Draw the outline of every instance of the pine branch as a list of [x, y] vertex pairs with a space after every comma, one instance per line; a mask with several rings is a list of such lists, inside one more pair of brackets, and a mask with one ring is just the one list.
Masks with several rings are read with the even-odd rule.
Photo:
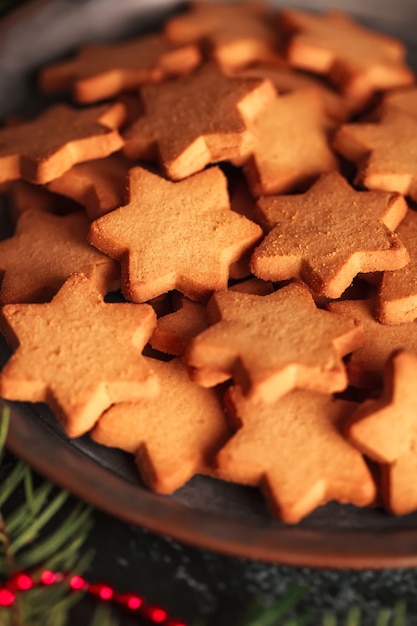
[[[276, 604], [271, 608], [266, 610], [257, 603], [250, 606], [246, 612], [242, 615], [241, 619], [238, 623], [238, 626], [277, 626], [285, 623], [280, 620], [287, 615], [291, 610], [295, 608], [307, 591], [299, 587], [294, 587]], [[291, 626], [298, 626], [300, 622], [293, 622]], [[302, 619], [306, 619], [305, 615]]]
[[[31, 470], [24, 462], [18, 461], [3, 483], [0, 492], [0, 576], [7, 579], [18, 571], [31, 571], [35, 586], [28, 591], [17, 593], [15, 601], [10, 608], [0, 610], [0, 626], [66, 626], [70, 609], [85, 594], [81, 592], [75, 593], [69, 590], [69, 579], [73, 573], [82, 573], [91, 561], [92, 555], [91, 550], [81, 558], [80, 553], [92, 526], [92, 509], [81, 502], [76, 504], [59, 525], [56, 521], [56, 517], [64, 505], [68, 506], [69, 493], [58, 489], [48, 481], [44, 481], [36, 488]], [[61, 583], [43, 587], [36, 586], [41, 573], [45, 569], [64, 571], [67, 575]], [[0, 464], [4, 457], [4, 450], [9, 420], [9, 412], [6, 408], [2, 413], [0, 421]], [[17, 490], [23, 490], [24, 502], [16, 508], [9, 507], [10, 511], [6, 514], [4, 508], [12, 499]]]

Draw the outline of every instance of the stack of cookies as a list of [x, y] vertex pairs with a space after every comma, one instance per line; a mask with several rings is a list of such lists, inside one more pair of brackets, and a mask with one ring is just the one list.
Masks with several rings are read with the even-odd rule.
[[62, 94], [70, 103], [54, 104], [33, 120], [8, 119], [0, 130], [0, 184], [9, 204], [15, 234], [0, 242], [0, 329], [14, 352], [0, 373], [0, 396], [12, 400], [47, 403], [70, 438], [89, 433], [95, 441], [133, 453], [143, 481], [155, 492], [171, 494], [197, 473], [262, 489], [273, 515], [294, 524], [330, 499], [361, 506], [380, 504], [396, 515], [417, 509], [417, 399], [412, 388], [417, 374], [417, 112], [417, 88], [401, 41], [369, 30], [340, 12], [313, 14], [299, 10], [275, 10], [258, 2], [228, 3], [194, 2], [182, 13], [170, 18], [160, 32], [122, 43], [87, 46], [69, 59], [41, 70], [38, 83], [43, 93]]

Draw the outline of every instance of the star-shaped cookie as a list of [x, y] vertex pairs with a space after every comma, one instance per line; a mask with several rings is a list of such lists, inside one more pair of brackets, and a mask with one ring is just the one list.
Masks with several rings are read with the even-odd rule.
[[330, 396], [304, 391], [294, 391], [272, 404], [260, 405], [252, 403], [235, 387], [228, 391], [228, 407], [233, 423], [240, 429], [221, 450], [216, 458], [219, 475], [226, 480], [260, 487], [266, 497], [273, 512], [286, 523], [295, 524], [319, 506], [331, 500], [363, 506], [373, 503], [376, 489], [369, 470], [361, 454], [345, 440], [340, 431], [344, 420], [353, 412], [354, 403], [334, 399]]
[[237, 3], [213, 2], [208, 3], [199, 1], [191, 3], [188, 11], [167, 21], [164, 29], [167, 38], [174, 42], [183, 43], [199, 42], [209, 50], [210, 55], [224, 70], [228, 71], [239, 68], [257, 61], [272, 59], [278, 56], [278, 45], [280, 41], [280, 35], [271, 18], [271, 12], [267, 5], [259, 2], [241, 2]]
[[81, 49], [73, 59], [50, 66], [42, 70], [39, 79], [40, 88], [48, 93], [72, 91], [75, 100], [80, 103], [91, 103], [114, 97], [124, 91], [133, 90], [145, 82], [158, 81], [167, 76], [185, 73], [195, 68], [201, 61], [201, 54], [197, 46], [191, 45], [178, 47], [168, 43], [162, 36], [153, 35], [126, 42], [88, 46]]
[[50, 300], [73, 272], [80, 272], [87, 276], [98, 291], [104, 295], [108, 292], [118, 288], [120, 284], [120, 271], [117, 263], [91, 246], [87, 240], [90, 222], [83, 212], [79, 211], [63, 216], [58, 216], [51, 213], [37, 210], [27, 210], [18, 221], [15, 234], [10, 238], [0, 242], [0, 304], [40, 302]]
[[168, 177], [174, 180], [182, 179], [203, 169], [207, 164], [243, 158], [249, 153], [253, 143], [253, 137], [247, 126], [276, 96], [275, 89], [269, 81], [258, 79], [226, 77], [214, 63], [209, 63], [190, 75], [156, 85], [147, 85], [140, 90], [145, 112], [124, 134], [124, 153], [128, 158], [159, 161]]
[[417, 117], [417, 87], [414, 86], [386, 93], [381, 103], [382, 110], [386, 110], [392, 108], [406, 112]]
[[348, 363], [349, 384], [361, 388], [382, 388], [382, 374], [386, 361], [392, 352], [401, 348], [417, 352], [417, 322], [413, 322], [394, 325], [382, 324], [374, 317], [375, 303], [374, 299], [362, 300], [333, 302], [328, 305], [328, 310], [356, 320], [364, 327], [364, 341], [363, 346], [358, 348], [351, 356]]
[[81, 204], [85, 209], [90, 220], [96, 219], [123, 204], [125, 200], [128, 175], [131, 164], [119, 154], [113, 154], [107, 157], [78, 164], [48, 184], [48, 189], [56, 193], [69, 197]]
[[106, 156], [120, 149], [124, 143], [116, 129], [124, 122], [125, 108], [120, 102], [115, 104], [83, 109], [75, 109], [63, 104], [58, 104], [49, 108], [34, 120], [17, 125], [0, 129], [0, 182], [21, 178], [40, 184], [47, 183], [61, 175], [77, 163]]
[[417, 116], [399, 109], [387, 107], [382, 113], [380, 121], [376, 123], [359, 123], [343, 125], [336, 134], [333, 142], [335, 149], [348, 159], [356, 163], [358, 167], [358, 172], [356, 182], [369, 189], [380, 189], [402, 193], [417, 201]]
[[334, 298], [339, 298], [359, 272], [371, 272], [387, 269], [399, 269], [409, 262], [408, 252], [392, 229], [396, 228], [407, 212], [407, 206], [403, 197], [399, 194], [379, 191], [355, 191], [341, 175], [336, 172], [322, 176], [305, 194], [262, 198], [258, 204], [262, 220], [271, 230], [253, 254], [250, 265], [252, 272], [257, 276], [266, 280], [278, 281], [293, 278], [302, 278], [316, 294]]
[[177, 310], [158, 319], [156, 327], [150, 339], [150, 343], [153, 348], [167, 354], [181, 356], [184, 352], [190, 340], [201, 332], [207, 328], [206, 310], [203, 304], [188, 299], [183, 297]]
[[103, 414], [91, 434], [92, 438], [102, 444], [120, 448], [134, 454], [138, 468], [145, 483], [153, 490], [160, 493], [170, 493], [181, 487], [196, 474], [214, 474], [213, 461], [214, 456], [230, 435], [219, 394], [214, 390], [204, 389], [190, 381], [185, 368], [180, 360], [175, 359], [167, 363], [150, 359], [146, 359], [159, 381], [160, 392], [156, 397], [130, 403], [116, 404]]
[[199, 383], [206, 384], [201, 373], [207, 373], [207, 387], [211, 384], [210, 373], [222, 373], [231, 377], [241, 386], [246, 395], [257, 401], [272, 402], [295, 388], [301, 388], [326, 393], [343, 390], [347, 384], [347, 377], [341, 357], [363, 344], [363, 332], [361, 326], [354, 320], [317, 309], [309, 290], [301, 283], [293, 283], [270, 295], [263, 296], [227, 291], [215, 293], [209, 303], [208, 314], [211, 322], [217, 322], [191, 341], [183, 357], [193, 376], [200, 371]]
[[319, 77], [296, 69], [291, 67], [285, 62], [280, 63], [277, 61], [274, 63], [261, 63], [239, 71], [239, 75], [254, 78], [262, 78], [270, 80], [276, 88], [279, 94], [289, 93], [300, 90], [311, 89], [318, 93], [323, 103], [325, 112], [329, 117], [339, 122], [346, 121], [357, 108], [357, 103], [353, 100], [341, 94], [334, 88]]
[[403, 515], [417, 509], [417, 485], [415, 479], [415, 473], [417, 466], [417, 397], [415, 391], [415, 383], [417, 375], [417, 354], [401, 350], [390, 356], [384, 371], [384, 389], [381, 397], [376, 400], [367, 400], [353, 413], [345, 430], [353, 444], [365, 454], [382, 465], [382, 489], [385, 506], [394, 514]]
[[328, 143], [329, 121], [324, 112], [324, 104], [315, 90], [300, 90], [279, 97], [262, 112], [250, 126], [256, 140], [250, 157], [243, 165], [244, 172], [253, 195], [258, 196], [290, 191], [300, 185], [305, 186], [317, 179], [320, 174], [338, 169], [338, 161]]
[[45, 211], [57, 214], [65, 214], [81, 208], [70, 199], [65, 199], [49, 191], [43, 186], [33, 184], [23, 180], [15, 180], [7, 183], [8, 187], [7, 194], [9, 202], [9, 206], [10, 216], [15, 224], [23, 213], [29, 210]]
[[406, 52], [405, 47], [399, 40], [367, 29], [340, 11], [331, 11], [321, 14], [314, 14], [299, 10], [288, 9], [281, 12], [280, 23], [291, 35], [287, 50], [287, 58], [292, 65], [318, 73], [325, 74], [346, 93], [365, 99], [375, 91], [403, 86], [414, 82], [413, 72], [404, 62]]
[[2, 331], [10, 345], [16, 350], [0, 374], [0, 396], [12, 400], [36, 402], [46, 402], [59, 420], [69, 437], [79, 437], [92, 428], [102, 412], [115, 402], [130, 401], [154, 395], [159, 391], [157, 381], [141, 353], [156, 323], [154, 311], [149, 305], [137, 305], [129, 303], [107, 304], [85, 276], [73, 273], [50, 303], [40, 304], [12, 304], [2, 307], [0, 319]]
[[397, 324], [411, 322], [417, 319], [417, 212], [409, 209], [405, 218], [398, 227], [397, 233], [409, 252], [410, 258], [410, 263], [400, 270], [383, 272], [376, 303], [376, 315], [379, 321], [385, 324]]
[[138, 166], [130, 171], [130, 203], [92, 222], [89, 239], [96, 247], [121, 262], [123, 293], [127, 299], [137, 302], [144, 302], [172, 289], [177, 289], [192, 299], [206, 301], [213, 291], [226, 288], [230, 264], [239, 258], [261, 238], [262, 230], [258, 225], [230, 210], [226, 177], [217, 166], [179, 182], [171, 182]]
[[[206, 308], [203, 304], [189, 300], [188, 298], [182, 297], [176, 310], [160, 317], [150, 340], [152, 347], [164, 353], [179, 356], [183, 354], [190, 340], [206, 329], [208, 325], [206, 313]], [[243, 293], [250, 293], [260, 295], [264, 295], [274, 292], [271, 283], [252, 278], [238, 283], [229, 289]], [[219, 382], [225, 378], [222, 375]]]

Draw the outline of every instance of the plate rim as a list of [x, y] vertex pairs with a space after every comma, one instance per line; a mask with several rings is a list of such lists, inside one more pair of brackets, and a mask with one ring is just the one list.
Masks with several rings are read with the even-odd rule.
[[292, 526], [280, 528], [262, 528], [258, 525], [222, 517], [219, 513], [190, 508], [169, 497], [153, 493], [122, 478], [88, 457], [83, 451], [73, 447], [55, 434], [23, 404], [0, 399], [0, 408], [9, 407], [10, 415], [6, 446], [13, 454], [22, 459], [43, 476], [89, 504], [125, 522], [198, 548], [236, 557], [253, 559], [272, 563], [296, 566], [345, 569], [417, 567], [417, 530], [391, 530], [387, 541], [387, 530], [371, 531], [346, 529], [325, 532]]

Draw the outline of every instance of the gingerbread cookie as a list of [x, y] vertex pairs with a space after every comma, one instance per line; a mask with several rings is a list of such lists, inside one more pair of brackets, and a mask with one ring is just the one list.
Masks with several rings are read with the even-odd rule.
[[8, 187], [7, 194], [9, 201], [10, 212], [13, 222], [17, 222], [23, 213], [29, 210], [44, 211], [59, 214], [65, 214], [81, 208], [78, 204], [69, 199], [61, 197], [49, 191], [42, 186], [36, 185], [23, 180], [16, 180], [8, 183]]
[[[252, 221], [257, 221], [256, 214], [256, 201], [252, 196], [244, 177], [240, 177], [235, 180], [229, 180], [230, 194], [230, 205], [232, 210], [246, 217]], [[248, 252], [235, 262], [230, 265], [229, 270], [230, 279], [237, 280], [247, 279], [251, 273], [249, 267], [251, 252]]]
[[124, 134], [124, 154], [130, 159], [141, 159], [160, 162], [167, 176], [174, 180], [182, 179], [201, 170], [210, 163], [244, 158], [251, 151], [253, 139], [247, 125], [277, 96], [270, 81], [241, 78], [230, 78], [223, 75], [214, 63], [209, 63], [191, 75], [157, 85], [142, 87], [141, 94], [145, 112]]
[[12, 304], [2, 307], [0, 319], [2, 331], [15, 352], [0, 373], [0, 396], [12, 400], [36, 402], [47, 402], [69, 437], [79, 437], [92, 428], [104, 410], [116, 402], [129, 401], [154, 395], [158, 392], [158, 385], [155, 377], [141, 353], [156, 323], [155, 315], [150, 305], [137, 305], [129, 303], [111, 304], [106, 303], [87, 278], [80, 274], [72, 274], [51, 302], [42, 304]]
[[18, 221], [15, 234], [10, 238], [0, 242], [0, 274], [2, 278], [0, 292], [0, 304], [39, 302], [50, 300], [73, 272], [81, 272], [89, 278], [96, 289], [104, 295], [109, 291], [120, 288], [120, 271], [117, 263], [91, 246], [87, 240], [89, 221], [83, 213], [79, 211], [62, 216], [36, 210], [27, 210]]
[[[200, 303], [189, 300], [188, 298], [182, 297], [179, 303], [178, 309], [158, 319], [157, 325], [150, 340], [152, 347], [162, 352], [178, 356], [182, 356], [187, 347], [190, 340], [206, 329], [208, 325], [206, 313], [206, 307]], [[249, 293], [259, 295], [266, 295], [273, 292], [273, 287], [271, 283], [253, 278], [241, 282], [234, 285], [229, 289], [242, 293]], [[220, 380], [224, 380], [223, 375]]]
[[300, 90], [306, 89], [316, 91], [320, 97], [323, 103], [325, 112], [327, 116], [339, 122], [346, 121], [357, 109], [357, 102], [341, 94], [319, 77], [292, 68], [286, 63], [276, 63], [258, 64], [240, 71], [238, 75], [255, 78], [262, 78], [270, 80], [276, 88], [279, 94], [289, 93]]
[[286, 192], [313, 182], [322, 173], [338, 169], [338, 162], [328, 143], [328, 131], [329, 123], [324, 111], [321, 98], [315, 91], [301, 90], [276, 98], [253, 123], [251, 127], [256, 139], [255, 146], [249, 159], [244, 163], [243, 168], [253, 195], [257, 196]]
[[409, 264], [400, 270], [383, 272], [376, 303], [376, 315], [379, 321], [385, 324], [398, 324], [411, 322], [417, 319], [417, 212], [409, 209], [405, 218], [398, 227], [397, 232], [399, 237], [406, 247], [411, 259]]
[[280, 13], [280, 24], [290, 35], [287, 51], [287, 57], [291, 65], [325, 75], [347, 94], [364, 101], [376, 91], [390, 89], [407, 85], [414, 82], [413, 72], [404, 62], [406, 51], [404, 46], [399, 40], [368, 29], [361, 25], [345, 14], [339, 11], [329, 11], [319, 15], [299, 10], [288, 9]]
[[228, 390], [228, 405], [231, 421], [239, 430], [219, 453], [216, 458], [219, 475], [226, 480], [260, 487], [274, 514], [286, 523], [295, 524], [317, 507], [331, 500], [363, 506], [371, 504], [375, 497], [376, 489], [370, 472], [361, 454], [343, 438], [340, 431], [343, 423], [352, 412], [356, 404], [323, 395], [306, 391], [294, 391], [272, 404], [264, 405], [255, 404], [243, 396], [240, 390], [235, 387]]
[[177, 289], [192, 299], [206, 301], [213, 291], [226, 288], [230, 264], [239, 258], [260, 239], [262, 232], [259, 226], [230, 210], [226, 178], [219, 168], [214, 167], [177, 183], [169, 181], [138, 166], [130, 171], [130, 203], [106, 215], [92, 223], [89, 238], [96, 247], [122, 263], [122, 287], [125, 298], [137, 302], [144, 302], [171, 289]]
[[415, 384], [417, 373], [417, 353], [399, 351], [390, 356], [384, 371], [384, 388], [382, 396], [376, 400], [367, 400], [353, 413], [346, 428], [350, 441], [361, 451], [375, 461], [382, 464], [382, 488], [384, 503], [388, 510], [397, 515], [406, 514], [417, 509], [417, 491], [415, 479], [417, 464], [416, 446], [417, 442], [417, 400], [415, 392]]
[[218, 292], [213, 295], [208, 306], [209, 321], [214, 324], [191, 341], [184, 356], [192, 377], [198, 376], [198, 383], [210, 386], [213, 380], [204, 374], [212, 372], [233, 378], [250, 398], [257, 401], [272, 402], [295, 388], [301, 388], [326, 393], [343, 390], [347, 384], [347, 377], [341, 357], [363, 344], [363, 332], [361, 326], [347, 317], [332, 315], [316, 308], [314, 301], [307, 287], [301, 283], [293, 283], [267, 296], [259, 296], [228, 291]]
[[180, 303], [178, 310], [161, 317], [158, 321], [155, 329], [150, 339], [150, 343], [153, 348], [167, 354], [181, 356], [184, 352], [190, 340], [201, 332], [207, 328], [206, 309], [203, 304], [182, 297]]
[[131, 164], [119, 154], [113, 154], [108, 157], [83, 163], [76, 165], [60, 177], [49, 183], [48, 188], [56, 193], [69, 197], [81, 204], [85, 209], [90, 220], [96, 219], [123, 204], [126, 199], [126, 194], [128, 178], [128, 174]]
[[199, 42], [208, 49], [210, 55], [222, 69], [229, 71], [258, 61], [273, 59], [278, 56], [278, 47], [280, 43], [280, 36], [278, 31], [271, 22], [271, 12], [267, 5], [257, 2], [226, 3], [222, 2], [205, 2], [199, 1], [190, 3], [188, 11], [167, 21], [164, 31], [169, 40], [179, 43]]
[[0, 129], [0, 182], [20, 178], [40, 184], [47, 183], [61, 175], [77, 163], [106, 156], [120, 149], [124, 143], [116, 129], [124, 122], [125, 110], [123, 104], [106, 105], [78, 110], [63, 104], [57, 104], [48, 109], [32, 121]]
[[159, 380], [160, 392], [156, 397], [128, 403], [116, 404], [103, 414], [91, 434], [92, 438], [102, 444], [120, 448], [134, 454], [139, 471], [145, 483], [153, 490], [160, 493], [170, 493], [181, 487], [197, 473], [214, 474], [213, 463], [214, 456], [230, 435], [218, 391], [204, 389], [189, 380], [185, 367], [177, 358], [167, 363], [150, 359], [146, 359]]
[[379, 122], [363, 124], [358, 123], [345, 125], [340, 128], [334, 138], [334, 148], [348, 159], [356, 163], [358, 167], [356, 182], [369, 189], [380, 189], [388, 191], [397, 191], [417, 201], [417, 116], [395, 108], [387, 108], [382, 114]]
[[407, 207], [403, 197], [398, 194], [385, 192], [359, 192], [352, 188], [340, 174], [335, 172], [322, 176], [305, 194], [268, 197], [260, 199], [258, 206], [262, 223], [272, 229], [253, 254], [250, 265], [252, 272], [262, 279], [276, 281], [299, 277], [317, 294], [338, 299], [359, 272], [371, 272], [404, 267], [409, 261], [409, 254], [397, 235], [389, 229], [395, 228], [405, 216]]
[[75, 100], [80, 103], [92, 103], [114, 97], [124, 91], [133, 90], [146, 82], [158, 81], [168, 76], [186, 73], [194, 69], [201, 61], [201, 54], [197, 46], [192, 45], [182, 46], [174, 46], [158, 35], [145, 36], [128, 42], [87, 46], [81, 49], [73, 59], [47, 67], [40, 72], [39, 83], [41, 90], [48, 93], [65, 92], [71, 91]]
[[364, 345], [353, 352], [349, 360], [348, 367], [349, 381], [351, 385], [361, 388], [380, 389], [382, 385], [382, 374], [386, 361], [392, 352], [401, 348], [411, 351], [417, 351], [417, 323], [415, 322], [392, 325], [382, 324], [376, 320], [374, 315], [375, 305], [374, 299], [333, 302], [328, 305], [328, 310], [354, 319], [364, 327]]

